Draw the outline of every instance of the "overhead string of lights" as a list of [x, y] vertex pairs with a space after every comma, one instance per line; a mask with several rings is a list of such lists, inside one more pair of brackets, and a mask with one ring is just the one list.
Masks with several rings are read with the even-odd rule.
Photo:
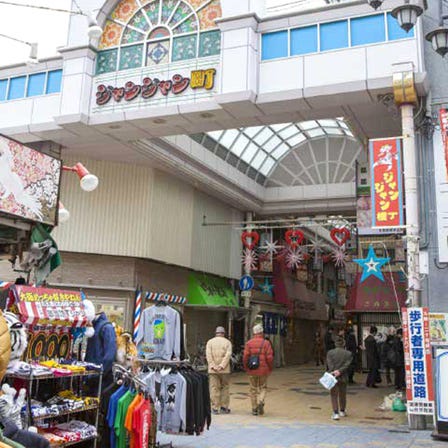
[[[401, 28], [407, 32], [408, 32], [416, 25], [418, 17], [421, 16], [428, 7], [428, 0], [404, 0], [404, 4], [395, 8], [391, 12], [392, 16], [396, 18]], [[439, 9], [438, 13], [439, 19], [439, 27], [425, 35], [425, 39], [431, 42], [433, 50], [443, 57], [448, 53], [448, 28], [443, 24], [448, 18], [448, 14], [443, 13], [444, 5], [448, 6], [448, 2], [445, 0], [431, 0], [431, 2], [438, 1], [438, 5]], [[376, 10], [382, 6], [385, 0], [367, 0], [367, 3]]]

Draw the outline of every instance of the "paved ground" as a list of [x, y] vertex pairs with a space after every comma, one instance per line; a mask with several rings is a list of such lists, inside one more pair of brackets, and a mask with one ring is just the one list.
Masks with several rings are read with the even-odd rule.
[[368, 389], [362, 385], [363, 378], [358, 374], [359, 384], [350, 387], [348, 398], [348, 417], [334, 423], [330, 418], [331, 408], [328, 394], [317, 382], [323, 370], [308, 366], [277, 369], [270, 379], [265, 417], [252, 417], [248, 389], [248, 381], [244, 374], [232, 374], [231, 401], [232, 414], [215, 416], [211, 429], [200, 437], [177, 437], [160, 434], [159, 439], [162, 444], [172, 440], [174, 448], [192, 447], [197, 448], [380, 448], [436, 448], [441, 447], [448, 448], [448, 443], [435, 442], [431, 439], [429, 431], [419, 432], [408, 432], [406, 414], [379, 410], [385, 395], [394, 391], [390, 388]]

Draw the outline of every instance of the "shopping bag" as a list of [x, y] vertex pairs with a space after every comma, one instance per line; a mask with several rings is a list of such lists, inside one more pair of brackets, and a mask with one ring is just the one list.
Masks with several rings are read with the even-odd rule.
[[319, 381], [322, 386], [328, 390], [331, 390], [337, 383], [337, 379], [331, 374], [327, 372], [326, 371], [322, 377], [321, 377]]
[[406, 412], [406, 406], [401, 399], [397, 397], [397, 398], [394, 399], [392, 405], [392, 411], [399, 412]]

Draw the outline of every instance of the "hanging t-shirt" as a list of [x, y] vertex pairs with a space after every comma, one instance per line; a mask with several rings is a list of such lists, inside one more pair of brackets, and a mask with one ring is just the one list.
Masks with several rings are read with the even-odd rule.
[[127, 412], [125, 422], [125, 427], [129, 434], [129, 448], [134, 448], [134, 442], [135, 436], [133, 432], [133, 424], [132, 422], [133, 418], [133, 414], [136, 407], [138, 407], [143, 399], [142, 395], [138, 394], [129, 406]]
[[159, 306], [155, 305], [145, 309], [142, 314], [137, 336], [136, 342], [139, 352], [148, 359], [158, 359], [171, 360], [174, 356], [180, 360], [181, 329], [179, 313], [171, 307], [167, 306]]
[[111, 448], [116, 448], [117, 441], [117, 437], [115, 433], [115, 428], [114, 428], [118, 403], [119, 399], [129, 390], [125, 386], [121, 386], [110, 398], [108, 410], [106, 419], [108, 425], [110, 429], [110, 444]]
[[186, 380], [180, 373], [171, 373], [162, 378], [162, 391], [161, 393], [163, 401], [161, 428], [161, 430], [165, 432], [178, 433], [184, 430], [186, 423]]
[[132, 423], [132, 428], [135, 435], [134, 440], [134, 448], [147, 448], [149, 445], [149, 438], [150, 430], [152, 422], [151, 415], [151, 405], [149, 400], [143, 399], [137, 408], [136, 406], [133, 414]]
[[117, 441], [116, 448], [127, 448], [127, 432], [125, 428], [125, 421], [128, 409], [137, 394], [132, 392], [128, 391], [119, 399], [118, 403], [116, 415], [114, 426], [115, 433], [117, 437]]

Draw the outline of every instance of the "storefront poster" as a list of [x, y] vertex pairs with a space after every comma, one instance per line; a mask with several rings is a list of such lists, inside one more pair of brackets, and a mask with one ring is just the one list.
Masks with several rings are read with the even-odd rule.
[[58, 208], [58, 199], [61, 168], [61, 161], [32, 149], [8, 138], [0, 136], [0, 213], [4, 213], [22, 218], [55, 226]]
[[445, 109], [440, 109], [439, 113], [440, 125], [440, 129], [442, 134], [443, 148], [444, 155], [445, 161], [445, 167], [446, 181], [448, 181], [448, 111]]
[[401, 157], [401, 141], [397, 139], [370, 140], [370, 152], [371, 190], [372, 224], [373, 227], [395, 227], [404, 225], [403, 210], [403, 199]]
[[213, 307], [238, 307], [238, 300], [227, 281], [221, 278], [217, 278], [207, 275], [193, 274], [189, 276], [188, 305], [199, 305]]
[[407, 406], [409, 414], [422, 415], [434, 415], [434, 396], [432, 370], [432, 358], [430, 340], [430, 336], [429, 313], [427, 308], [402, 308], [403, 320], [403, 329], [407, 394]]
[[430, 316], [430, 331], [431, 343], [437, 345], [444, 344], [448, 344], [448, 313], [430, 313], [429, 318]]
[[20, 316], [20, 320], [24, 323], [31, 326], [74, 327], [79, 327], [87, 325], [87, 318], [82, 298], [81, 293], [77, 291], [71, 291], [50, 289], [16, 285], [11, 290], [13, 302], [9, 304], [9, 308], [15, 309]]

